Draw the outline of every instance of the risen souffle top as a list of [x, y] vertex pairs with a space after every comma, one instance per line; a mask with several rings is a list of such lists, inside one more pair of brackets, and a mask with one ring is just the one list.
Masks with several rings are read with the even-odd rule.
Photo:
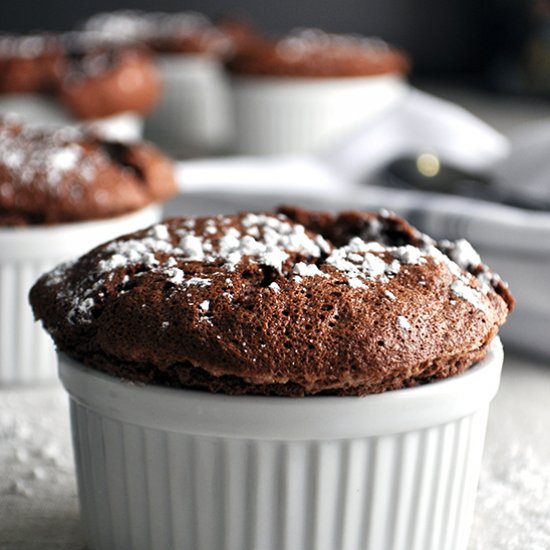
[[305, 78], [331, 78], [373, 76], [387, 74], [403, 75], [409, 72], [410, 66], [407, 56], [401, 51], [389, 45], [381, 39], [364, 37], [359, 35], [330, 34], [317, 29], [299, 29], [276, 41], [265, 40], [245, 49], [227, 65], [231, 72], [246, 76]]
[[40, 131], [26, 127], [16, 122], [0, 119], [0, 226], [18, 226], [70, 222], [113, 217], [134, 211], [167, 198], [175, 193], [176, 185], [171, 161], [152, 146], [144, 143], [127, 145], [114, 142], [103, 141], [70, 129], [54, 131]]
[[60, 266], [42, 277], [31, 290], [30, 299], [35, 313], [53, 337], [59, 350], [95, 369], [134, 381], [225, 393], [294, 396], [322, 394], [363, 395], [412, 386], [455, 375], [481, 360], [514, 303], [506, 285], [483, 264], [468, 242], [434, 241], [391, 213], [350, 212], [335, 216], [288, 208], [284, 212], [173, 219], [101, 245], [74, 262]]

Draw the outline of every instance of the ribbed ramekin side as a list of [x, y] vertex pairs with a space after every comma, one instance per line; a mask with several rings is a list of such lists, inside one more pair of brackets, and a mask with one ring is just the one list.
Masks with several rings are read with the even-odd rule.
[[237, 439], [175, 433], [126, 423], [103, 416], [73, 401], [72, 410], [76, 460], [82, 511], [89, 546], [92, 550], [153, 549], [234, 550], [446, 550], [465, 550], [472, 516], [486, 423], [487, 409], [442, 425], [400, 434], [342, 440], [302, 441], [276, 441], [256, 439]]

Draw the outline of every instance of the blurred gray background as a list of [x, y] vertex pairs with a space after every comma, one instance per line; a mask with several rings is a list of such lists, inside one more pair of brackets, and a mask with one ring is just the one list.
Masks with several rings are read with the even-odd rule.
[[470, 75], [475, 78], [489, 74], [494, 66], [499, 65], [508, 54], [519, 50], [528, 30], [529, 12], [534, 2], [527, 0], [311, 0], [234, 0], [227, 2], [212, 0], [160, 0], [154, 1], [80, 0], [0, 0], [0, 31], [26, 31], [38, 29], [66, 30], [93, 13], [124, 8], [139, 8], [149, 10], [198, 10], [212, 17], [234, 14], [247, 18], [266, 32], [279, 33], [297, 26], [317, 26], [329, 31], [340, 32], [355, 32], [379, 36], [407, 50], [413, 58], [415, 75], [428, 76]]

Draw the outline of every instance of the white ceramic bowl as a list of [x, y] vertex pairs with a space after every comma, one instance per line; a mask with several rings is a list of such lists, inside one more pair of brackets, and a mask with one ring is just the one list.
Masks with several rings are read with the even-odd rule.
[[12, 115], [16, 116], [30, 126], [48, 129], [55, 129], [65, 127], [72, 127], [88, 129], [98, 134], [101, 138], [114, 141], [131, 142], [140, 140], [143, 133], [143, 116], [133, 112], [125, 112], [99, 119], [84, 120], [77, 120], [55, 100], [36, 94], [14, 94], [10, 95], [0, 96], [0, 116]]
[[0, 228], [0, 385], [27, 384], [56, 380], [56, 358], [53, 344], [49, 336], [34, 319], [28, 300], [29, 290], [40, 275], [64, 261], [77, 257], [103, 242], [125, 233], [150, 225], [160, 220], [162, 209], [156, 204], [133, 213], [104, 220], [63, 224], [49, 227], [37, 226], [18, 228]]
[[495, 339], [485, 360], [461, 375], [424, 386], [365, 397], [325, 397], [291, 398], [221, 395], [129, 383], [104, 375], [60, 355], [60, 377], [71, 397], [72, 428], [81, 510], [87, 546], [92, 550], [176, 550], [465, 550], [468, 541], [482, 454], [489, 404], [498, 389], [503, 355], [500, 341]]
[[143, 116], [138, 113], [128, 111], [107, 117], [93, 120], [80, 122], [79, 125], [85, 129], [93, 132], [103, 139], [110, 141], [117, 141], [125, 143], [130, 143], [139, 141], [143, 138], [144, 121]]
[[194, 154], [207, 154], [223, 150], [228, 144], [231, 132], [230, 94], [228, 81], [221, 62], [205, 55], [191, 54], [164, 54], [157, 57], [163, 85], [163, 94], [159, 104], [146, 121], [146, 135], [160, 144], [177, 158], [187, 157]]
[[40, 94], [25, 93], [27, 94], [12, 94], [0, 95], [0, 116], [15, 115], [26, 123], [35, 126], [56, 127], [60, 125], [66, 125], [71, 122], [71, 118], [59, 103], [53, 99]]
[[235, 134], [234, 147], [238, 153], [260, 155], [317, 152], [337, 144], [390, 107], [407, 92], [407, 85], [401, 77], [394, 75], [383, 75], [370, 77], [328, 78], [306, 78], [234, 77], [232, 82], [235, 114]]

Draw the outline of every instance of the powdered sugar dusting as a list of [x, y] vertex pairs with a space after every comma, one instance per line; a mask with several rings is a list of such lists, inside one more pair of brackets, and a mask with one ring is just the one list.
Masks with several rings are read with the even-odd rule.
[[[454, 295], [470, 303], [477, 309], [486, 312], [487, 308], [483, 301], [483, 294], [487, 293], [498, 276], [480, 272], [477, 279], [466, 270], [481, 264], [481, 259], [470, 244], [464, 240], [453, 243], [446, 241], [437, 243], [425, 235], [418, 233], [419, 246], [389, 246], [355, 237], [351, 239], [348, 245], [334, 249], [325, 261], [338, 271], [344, 274], [350, 287], [358, 289], [367, 288], [371, 283], [384, 284], [397, 275], [404, 266], [424, 265], [429, 261], [441, 265], [448, 270], [454, 279], [449, 288]], [[393, 300], [395, 296], [386, 290], [385, 296]]]
[[462, 280], [456, 280], [451, 284], [450, 289], [452, 293], [466, 301], [470, 303], [475, 307], [480, 310], [485, 311], [486, 307], [481, 300], [480, 295], [481, 293], [476, 289], [470, 286]]
[[454, 242], [444, 240], [439, 243], [440, 246], [454, 263], [463, 269], [467, 269], [470, 267], [476, 266], [482, 263], [479, 255], [467, 240], [463, 239], [460, 239]]
[[329, 56], [336, 59], [358, 53], [385, 52], [389, 51], [389, 44], [378, 38], [370, 38], [354, 34], [331, 34], [315, 28], [293, 30], [289, 35], [278, 42], [277, 47], [277, 53], [282, 57], [290, 61], [294, 61], [310, 55], [321, 53], [325, 56]]
[[0, 34], [0, 56], [9, 58], [10, 57], [14, 58], [31, 59], [39, 57], [45, 54], [52, 53], [59, 48], [58, 39], [52, 35], [45, 34], [41, 35], [27, 35], [23, 36], [8, 34]]
[[20, 187], [42, 185], [50, 192], [54, 192], [59, 183], [68, 175], [76, 172], [80, 162], [84, 159], [84, 150], [80, 145], [67, 141], [63, 132], [54, 132], [49, 135], [45, 136], [32, 129], [21, 129], [14, 125], [3, 123], [0, 127], [0, 165], [6, 168], [9, 174], [9, 179], [1, 183], [3, 189], [10, 185], [16, 192]]
[[[202, 261], [210, 263], [222, 261], [227, 270], [233, 271], [245, 256], [262, 265], [269, 266], [280, 271], [290, 252], [298, 252], [316, 258], [320, 257], [327, 242], [316, 240], [307, 235], [305, 228], [301, 225], [291, 223], [282, 216], [247, 214], [240, 220], [244, 230], [240, 230], [235, 227], [225, 227], [221, 238], [217, 239], [212, 231], [212, 225], [207, 225], [203, 234], [198, 235], [192, 229], [182, 237], [181, 246], [184, 251], [184, 259]], [[222, 219], [217, 221], [222, 227], [227, 221]]]
[[195, 277], [191, 277], [191, 278], [184, 281], [184, 285], [187, 286], [205, 287], [210, 286], [212, 282], [211, 281], [210, 279]]
[[167, 281], [173, 284], [178, 285], [182, 284], [184, 280], [184, 271], [175, 267], [166, 269], [165, 274], [168, 276]]
[[393, 256], [399, 261], [404, 264], [417, 265], [427, 262], [423, 251], [417, 247], [409, 245], [404, 246], [399, 246], [392, 250]]
[[411, 325], [408, 319], [404, 316], [401, 315], [397, 317], [397, 321], [398, 325], [403, 332], [409, 332], [411, 329]]
[[317, 276], [321, 276], [326, 277], [327, 275], [320, 270], [315, 264], [307, 264], [303, 262], [300, 262], [295, 265], [292, 272], [302, 277]]
[[[450, 274], [449, 292], [487, 314], [487, 302], [480, 282], [439, 249], [452, 250], [458, 261], [470, 264], [479, 258], [465, 241], [455, 246], [447, 241], [439, 245], [427, 237], [420, 234], [419, 245], [391, 246], [353, 236], [346, 245], [335, 248], [317, 235], [308, 233], [303, 226], [292, 222], [283, 215], [255, 214], [244, 214], [236, 217], [217, 217], [206, 219], [188, 219], [177, 225], [158, 224], [149, 228], [140, 238], [123, 238], [113, 241], [104, 247], [99, 257], [95, 270], [76, 288], [63, 289], [60, 294], [73, 302], [69, 317], [72, 322], [91, 322], [97, 299], [102, 299], [100, 290], [107, 280], [111, 280], [117, 270], [139, 266], [138, 272], [132, 277], [137, 278], [148, 272], [158, 273], [176, 289], [188, 289], [191, 301], [195, 293], [221, 279], [225, 285], [234, 286], [228, 276], [244, 261], [269, 267], [279, 276], [301, 285], [310, 277], [330, 277], [337, 274], [352, 288], [360, 291], [370, 288], [378, 288], [391, 301], [397, 300], [395, 294], [383, 287], [403, 271], [405, 275], [416, 266], [432, 263]], [[50, 275], [48, 284], [60, 284], [68, 267], [55, 269]], [[194, 263], [213, 266], [208, 276], [196, 274], [196, 269], [187, 266]], [[411, 330], [409, 321], [400, 315], [396, 322], [404, 332]], [[296, 252], [304, 258], [292, 264], [286, 261]], [[268, 286], [275, 293], [282, 291], [279, 283], [271, 282]], [[134, 286], [126, 287], [127, 275], [119, 292], [124, 294]], [[203, 309], [204, 300], [196, 305]], [[234, 299], [229, 292], [225, 291], [229, 298]]]
[[275, 293], [279, 293], [281, 289], [280, 288], [279, 284], [275, 282], [271, 282], [273, 283], [270, 283], [269, 288], [275, 292]]
[[207, 51], [214, 51], [223, 54], [230, 51], [233, 46], [230, 36], [218, 28], [203, 14], [191, 11], [175, 13], [151, 12], [146, 12], [135, 10], [121, 10], [116, 12], [97, 14], [88, 20], [85, 27], [87, 31], [97, 31], [110, 37], [118, 37], [128, 40], [146, 42], [153, 46], [160, 41], [180, 41], [186, 38], [197, 38]]
[[[53, 497], [58, 491], [59, 485], [71, 484], [74, 475], [70, 450], [67, 402], [60, 389], [51, 390], [15, 391], [5, 390], [2, 396], [3, 406], [0, 412], [0, 463], [2, 470], [0, 477], [0, 501], [13, 497], [29, 499], [35, 497], [37, 493], [43, 493], [47, 487]], [[47, 415], [35, 413], [44, 411], [48, 411]], [[76, 492], [73, 486], [72, 493], [76, 499]]]

